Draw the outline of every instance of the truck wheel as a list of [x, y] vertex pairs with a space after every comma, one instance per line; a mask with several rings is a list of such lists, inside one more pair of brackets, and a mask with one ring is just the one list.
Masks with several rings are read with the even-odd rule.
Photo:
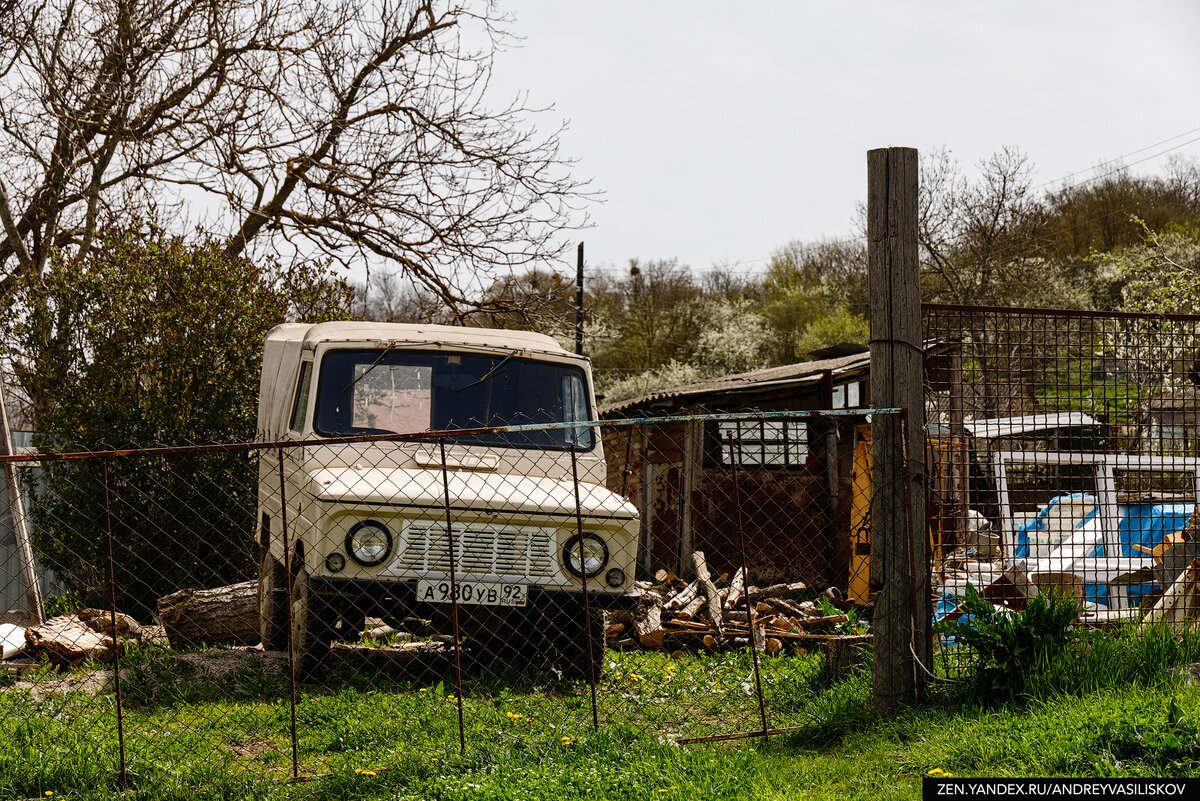
[[275, 559], [268, 548], [263, 548], [260, 557], [258, 584], [258, 605], [260, 620], [260, 637], [265, 650], [287, 650], [287, 612], [286, 579], [284, 566]]
[[302, 559], [297, 556], [298, 569], [293, 569], [291, 605], [292, 652], [298, 672], [305, 674], [311, 673], [324, 663], [329, 653], [331, 642], [336, 636], [337, 617], [324, 599], [312, 592], [310, 577], [304, 568]]
[[[565, 679], [584, 679], [597, 683], [601, 677], [605, 648], [603, 613], [598, 609], [592, 609], [590, 615], [586, 615], [582, 601], [572, 601], [558, 605], [553, 615], [547, 616], [548, 638], [557, 652], [558, 660]], [[589, 630], [591, 651], [589, 659]]]

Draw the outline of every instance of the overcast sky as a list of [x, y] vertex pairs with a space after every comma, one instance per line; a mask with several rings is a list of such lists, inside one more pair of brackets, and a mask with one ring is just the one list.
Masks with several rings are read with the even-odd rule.
[[886, 2], [650, 0], [501, 0], [524, 43], [497, 57], [494, 87], [505, 94], [528, 89], [531, 104], [554, 104], [555, 109], [540, 125], [567, 118], [564, 151], [578, 160], [576, 175], [591, 178], [606, 200], [590, 209], [596, 226], [582, 233], [589, 266], [623, 268], [629, 259], [675, 258], [701, 271], [723, 262], [759, 270], [772, 251], [790, 240], [843, 236], [853, 231], [856, 205], [864, 199], [866, 150], [883, 146], [949, 147], [965, 167], [1009, 144], [1023, 149], [1036, 166], [1036, 183], [1086, 178], [1099, 162], [1124, 156], [1135, 172], [1158, 172], [1166, 162], [1165, 150], [1200, 157], [1200, 3], [1195, 0], [1043, 0]]

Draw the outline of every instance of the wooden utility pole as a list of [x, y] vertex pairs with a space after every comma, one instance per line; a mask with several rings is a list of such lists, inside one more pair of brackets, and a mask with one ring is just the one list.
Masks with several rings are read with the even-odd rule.
[[577, 286], [576, 301], [575, 344], [575, 352], [578, 356], [583, 354], [584, 308], [585, 297], [584, 292], [584, 242], [579, 242], [577, 248], [577, 269], [576, 282]]
[[[16, 463], [6, 460], [3, 464], [3, 473], [7, 489], [11, 521], [16, 541], [22, 577], [26, 590], [26, 604], [30, 627], [40, 625], [42, 617], [42, 602], [40, 589], [18, 481]], [[0, 376], [0, 455], [12, 455], [12, 433], [9, 422], [2, 375]]]
[[874, 633], [874, 699], [877, 710], [886, 712], [916, 699], [920, 676], [914, 652], [928, 665], [928, 577], [926, 568], [923, 352], [920, 327], [920, 296], [918, 254], [918, 154], [915, 149], [895, 147], [868, 151], [867, 235], [868, 239], [872, 406], [904, 409], [904, 416], [876, 415], [872, 428], [871, 585], [877, 593], [872, 626]]

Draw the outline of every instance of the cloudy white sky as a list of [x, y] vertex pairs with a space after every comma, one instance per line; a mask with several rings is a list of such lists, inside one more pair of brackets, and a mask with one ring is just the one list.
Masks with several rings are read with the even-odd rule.
[[1086, 178], [1099, 162], [1124, 156], [1134, 171], [1156, 172], [1171, 152], [1200, 157], [1200, 3], [1195, 0], [1028, 0], [820, 1], [610, 0], [500, 0], [524, 43], [498, 57], [494, 85], [502, 94], [528, 90], [531, 103], [556, 106], [542, 124], [569, 119], [563, 150], [578, 160], [577, 175], [591, 178], [606, 200], [590, 209], [596, 225], [583, 233], [589, 266], [619, 268], [632, 259], [676, 258], [700, 270], [725, 262], [759, 270], [772, 251], [789, 240], [842, 236], [853, 230], [856, 204], [865, 197], [865, 151], [880, 146], [949, 147], [965, 167], [1009, 144], [1023, 149], [1037, 167], [1037, 183]]

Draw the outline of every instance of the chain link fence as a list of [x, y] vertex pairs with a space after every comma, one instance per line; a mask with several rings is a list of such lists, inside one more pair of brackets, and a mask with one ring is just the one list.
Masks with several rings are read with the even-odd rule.
[[871, 420], [897, 412], [865, 410], [708, 414], [584, 423], [532, 423], [396, 435], [326, 436], [266, 443], [83, 451], [61, 448], [11, 457], [25, 506], [24, 526], [10, 526], [6, 544], [28, 537], [42, 587], [40, 622], [23, 616], [25, 587], [18, 564], [0, 577], [8, 603], [6, 676], [0, 677], [0, 771], [18, 794], [52, 780], [122, 787], [151, 777], [193, 787], [218, 771], [294, 779], [348, 770], [423, 769], [449, 753], [500, 747], [567, 748], [587, 731], [635, 727], [679, 743], [805, 731], [818, 738], [847, 703], [870, 704], [868, 562]]
[[[1200, 607], [1196, 594], [1200, 552], [1193, 521], [1200, 478], [1200, 394], [1200, 317], [927, 305], [924, 310], [929, 477], [929, 528], [937, 620], [955, 620], [965, 613], [964, 599], [970, 588], [1001, 610], [1019, 611], [1055, 592], [1079, 604], [1078, 625], [1109, 631], [1155, 622], [1181, 623], [1193, 620]], [[942, 638], [941, 656], [949, 669], [959, 666], [969, 651], [949, 635]]]

